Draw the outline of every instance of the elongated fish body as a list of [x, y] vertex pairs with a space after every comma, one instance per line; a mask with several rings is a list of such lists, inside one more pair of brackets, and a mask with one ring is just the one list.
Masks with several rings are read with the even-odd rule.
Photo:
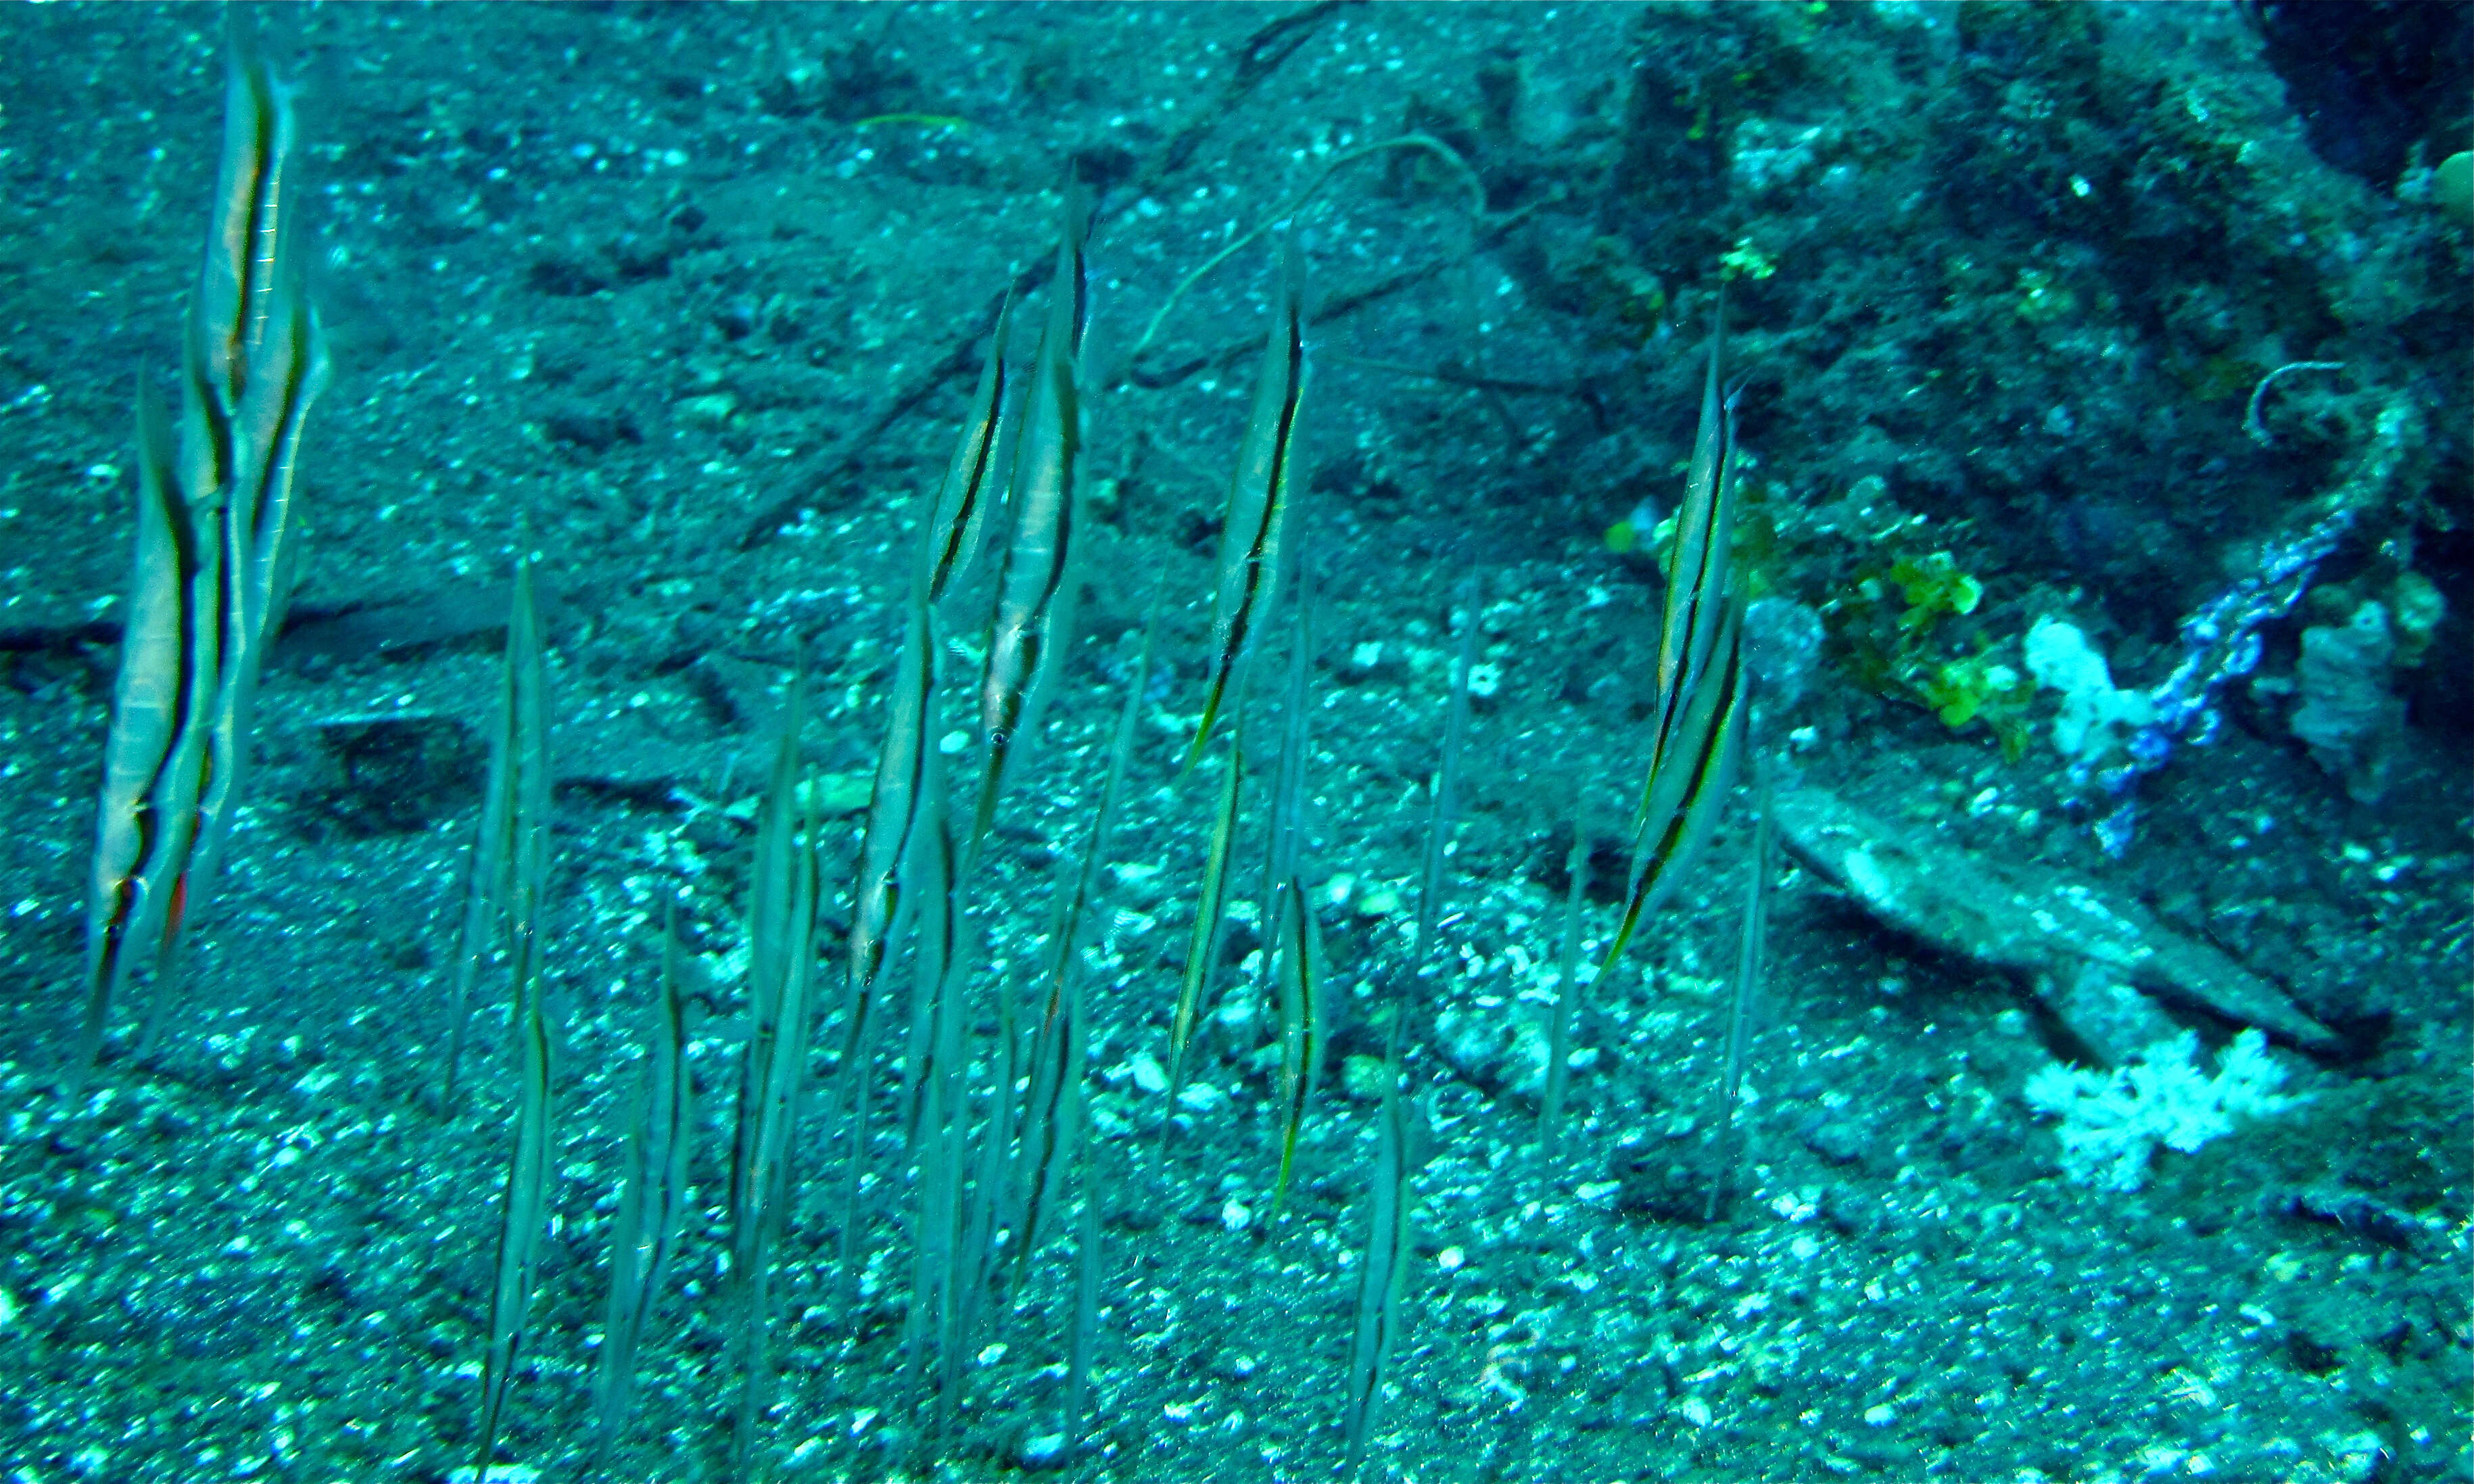
[[190, 893], [209, 890], [237, 802], [262, 651], [279, 626], [296, 549], [291, 491], [306, 412], [327, 383], [330, 363], [305, 287], [296, 214], [287, 196], [295, 136], [290, 89], [273, 79], [246, 25], [234, 25], [230, 38], [225, 152], [186, 356], [182, 461], [191, 498], [207, 506], [203, 491], [220, 492], [225, 624], [219, 695], [206, 783], [197, 804], [201, 835], [185, 881]]
[[88, 919], [87, 998], [75, 1076], [82, 1076], [100, 1057], [110, 1006], [128, 985], [139, 949], [170, 944], [180, 934], [215, 714], [221, 656], [213, 620], [222, 584], [221, 545], [212, 538], [212, 521], [200, 519], [172, 472], [171, 434], [158, 400], [142, 388], [139, 401], [140, 493], [135, 571], [104, 767]]
[[1206, 857], [1198, 890], [1196, 912], [1170, 1035], [1169, 1104], [1175, 1107], [1176, 1091], [1182, 1087], [1186, 1059], [1219, 952], [1226, 912], [1230, 864], [1238, 828], [1245, 767], [1246, 735], [1241, 676], [1234, 710], [1237, 717]]
[[1656, 675], [1659, 709], [1653, 772], [1665, 756], [1680, 714], [1712, 660], [1732, 572], [1733, 485], [1728, 474], [1732, 452], [1732, 420], [1722, 404], [1723, 305], [1713, 330], [1699, 424], [1684, 504], [1679, 509], [1662, 614]]
[[1004, 356], [1011, 312], [1010, 301], [1001, 310], [974, 399], [941, 483], [922, 523], [918, 559], [908, 597], [904, 643], [897, 663], [861, 855], [848, 946], [847, 990], [853, 1036], [863, 1032], [877, 978], [916, 905], [910, 898], [912, 861], [943, 806], [944, 787], [935, 772], [934, 700], [938, 689], [940, 636], [937, 604], [975, 563], [997, 490], [1001, 452], [1011, 430], [1006, 414], [1007, 377]]
[[1706, 842], [1726, 798], [1743, 750], [1747, 713], [1740, 638], [1747, 593], [1730, 559], [1734, 504], [1732, 416], [1723, 398], [1723, 306], [1714, 322], [1694, 452], [1670, 558], [1657, 665], [1657, 717], [1650, 763], [1635, 825], [1634, 859], [1624, 913], [1603, 962], [1602, 973], [1620, 957], [1637, 927]]
[[262, 61], [244, 13], [228, 18], [226, 141], [215, 208], [184, 328], [179, 428], [150, 394], [139, 397], [140, 501], [137, 568], [101, 793], [88, 931], [87, 1002], [77, 1074], [97, 1059], [113, 1000], [128, 984], [139, 946], [155, 949], [157, 987], [140, 1044], [148, 1045], [165, 1007], [188, 908], [207, 895], [240, 794], [257, 669], [290, 587], [293, 473], [304, 417], [329, 375], [325, 344], [307, 295], [286, 185], [295, 139], [289, 95]]
[[1626, 909], [1604, 963], [1610, 967], [1627, 945], [1641, 919], [1655, 909], [1708, 840], [1730, 792], [1744, 751], [1749, 711], [1740, 641], [1744, 599], [1738, 587], [1720, 613], [1716, 667], [1694, 691], [1651, 782], [1646, 826], [1637, 837]]
[[1274, 1210], [1280, 1206], [1290, 1184], [1298, 1139], [1322, 1055], [1323, 1012], [1322, 999], [1324, 956], [1319, 924], [1300, 880], [1291, 876], [1281, 891], [1277, 936], [1280, 1021], [1282, 1026], [1279, 1099], [1283, 1123], [1278, 1168], [1270, 1204]]
[[1007, 414], [1011, 380], [1005, 360], [1012, 305], [1009, 298], [999, 315], [971, 407], [922, 535], [920, 581], [925, 582], [929, 603], [939, 604], [976, 564], [985, 540], [988, 522], [1001, 498], [1004, 460], [1016, 428]]
[[1301, 273], [1293, 246], [1284, 249], [1279, 296], [1257, 379], [1253, 405], [1229, 492], [1220, 540], [1214, 605], [1212, 680], [1186, 763], [1189, 768], [1206, 745], [1232, 679], [1270, 617], [1277, 593], [1289, 510], [1288, 487], [1305, 374]]
[[861, 850], [848, 946], [848, 991], [854, 1035], [862, 1024], [883, 962], [910, 911], [905, 891], [906, 868], [926, 812], [935, 807], [938, 793], [930, 774], [936, 761], [929, 711], [936, 687], [938, 654], [934, 617], [923, 591], [914, 593], [887, 711], [886, 732], [879, 760]]
[[1022, 736], [1033, 728], [1054, 670], [1063, 660], [1071, 630], [1075, 580], [1074, 560], [1081, 502], [1079, 457], [1083, 441], [1077, 377], [1088, 298], [1083, 241], [1088, 218], [1088, 196], [1078, 186], [1068, 190], [1055, 279], [1021, 426], [1009, 502], [1013, 536], [1005, 555], [981, 690], [981, 721], [986, 745], [970, 853], [973, 857], [992, 819], [1007, 766]]

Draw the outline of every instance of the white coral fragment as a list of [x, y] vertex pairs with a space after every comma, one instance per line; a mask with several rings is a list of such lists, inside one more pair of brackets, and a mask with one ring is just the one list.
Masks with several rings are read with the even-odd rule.
[[2233, 1130], [2237, 1119], [2263, 1117], [2286, 1110], [2306, 1099], [2280, 1093], [2286, 1071], [2268, 1057], [2264, 1033], [2252, 1028], [2240, 1033], [2219, 1057], [2216, 1076], [2207, 1077], [2193, 1064], [2198, 1042], [2190, 1031], [2147, 1047], [2133, 1063], [2105, 1074], [2053, 1063], [2029, 1078], [2023, 1090], [2026, 1102], [2039, 1113], [2061, 1119], [2062, 1171], [2073, 1182], [2129, 1192], [2144, 1186], [2152, 1150], [2160, 1144], [2187, 1155]]

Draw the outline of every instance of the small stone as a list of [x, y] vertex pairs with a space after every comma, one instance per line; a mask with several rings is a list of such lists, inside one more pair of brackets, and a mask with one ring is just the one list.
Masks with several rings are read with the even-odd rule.
[[1377, 1102], [1382, 1098], [1385, 1088], [1386, 1062], [1380, 1058], [1362, 1054], [1347, 1056], [1343, 1062], [1341, 1083], [1345, 1096], [1356, 1102]]
[[683, 399], [677, 405], [680, 420], [684, 423], [708, 426], [724, 426], [730, 422], [737, 409], [736, 398], [728, 393], [716, 393]]
[[813, 781], [813, 803], [819, 815], [826, 817], [840, 817], [863, 813], [869, 806], [873, 797], [873, 777], [862, 770], [821, 775]]
[[1852, 1123], [1842, 1120], [1833, 1120], [1820, 1124], [1805, 1132], [1804, 1141], [1807, 1149], [1832, 1165], [1844, 1166], [1857, 1163], [1864, 1158], [1867, 1143], [1861, 1131]]

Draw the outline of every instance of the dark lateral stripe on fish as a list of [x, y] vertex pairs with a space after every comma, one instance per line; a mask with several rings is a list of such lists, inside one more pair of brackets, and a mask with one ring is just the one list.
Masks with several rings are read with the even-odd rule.
[[286, 316], [280, 377], [263, 408], [244, 408], [243, 421], [254, 444], [262, 432], [266, 453], [250, 489], [252, 521], [247, 593], [255, 606], [246, 617], [245, 627], [264, 641], [279, 624], [290, 584], [288, 568], [292, 546], [292, 492], [300, 444], [309, 405], [325, 391], [331, 372], [324, 336], [308, 304], [295, 295]]
[[274, 80], [257, 49], [250, 22], [236, 12], [227, 28], [227, 109], [223, 161], [217, 188], [218, 210], [210, 226], [208, 261], [203, 271], [198, 305], [206, 367], [223, 398], [235, 402], [243, 392], [249, 361], [262, 338], [269, 312], [268, 297], [284, 269], [278, 240], [288, 226], [281, 193], [294, 137], [289, 92]]
[[[1660, 713], [1653, 735], [1652, 780], [1669, 757], [1677, 720], [1709, 665], [1728, 576], [1732, 515], [1727, 477], [1732, 450], [1731, 429], [1718, 399], [1723, 356], [1722, 327], [1715, 327], [1704, 387], [1699, 427], [1684, 503], [1678, 512], [1673, 548], [1670, 553], [1656, 670]], [[1650, 827], [1649, 783], [1645, 783], [1639, 826]]]
[[1048, 316], [1040, 340], [1035, 376], [1023, 420], [1009, 503], [1013, 532], [999, 581], [998, 604], [983, 669], [981, 709], [986, 752], [968, 856], [975, 857], [990, 824], [1017, 733], [1033, 724], [1050, 670], [1062, 654], [1071, 613], [1071, 582], [1079, 490], [1080, 412], [1076, 389], [1087, 287], [1082, 236], [1088, 220], [1088, 195], [1078, 185], [1068, 192]]
[[988, 649], [982, 701], [982, 721], [987, 751], [973, 835], [974, 845], [986, 832], [1018, 733], [1034, 721], [1057, 640], [1074, 542], [1078, 443], [1071, 371], [1063, 360], [1043, 365], [1043, 379], [1050, 382], [1049, 415], [1026, 428], [1024, 459], [1031, 477], [1017, 480], [1016, 540], [1008, 554], [996, 627]]
[[1197, 912], [1171, 1029], [1169, 1107], [1174, 1109], [1176, 1093], [1181, 1088], [1185, 1061], [1214, 967], [1225, 917], [1229, 866], [1240, 813], [1246, 740], [1242, 679], [1234, 708], [1239, 716], [1228, 750], [1225, 775], [1198, 895]]
[[1190, 769], [1207, 743], [1233, 675], [1275, 598], [1288, 509], [1287, 484], [1305, 379], [1301, 277], [1293, 247], [1284, 250], [1280, 297], [1257, 382], [1256, 395], [1224, 517], [1214, 606], [1214, 670], [1202, 714], [1184, 766]]
[[1708, 751], [1741, 681], [1735, 649], [1739, 646], [1740, 602], [1731, 603], [1721, 623], [1724, 665], [1717, 674], [1702, 676], [1687, 692], [1685, 710], [1676, 718], [1674, 729], [1661, 741], [1660, 766], [1651, 778], [1645, 800], [1645, 819], [1634, 838], [1636, 846], [1665, 834], [1698, 784], [1706, 768]]
[[151, 389], [141, 384], [138, 430], [140, 479], [136, 570], [100, 792], [88, 932], [86, 1017], [76, 1078], [98, 1058], [112, 1000], [128, 985], [138, 947], [153, 948], [155, 989], [136, 1050], [144, 1055], [171, 999], [186, 908], [207, 894], [239, 795], [256, 669], [288, 589], [291, 476], [303, 417], [327, 380], [327, 356], [306, 295], [285, 191], [294, 134], [289, 97], [258, 55], [245, 10], [227, 16], [227, 110], [217, 195], [182, 331], [179, 431]]
[[1281, 958], [1281, 1016], [1283, 1021], [1282, 1097], [1285, 1108], [1280, 1159], [1270, 1205], [1278, 1210], [1291, 1181], [1298, 1137], [1313, 1090], [1321, 1054], [1322, 950], [1319, 924], [1299, 880], [1292, 875], [1283, 888], [1278, 951]]
[[[234, 462], [227, 474], [231, 505], [223, 521], [227, 625], [221, 668], [223, 688], [200, 814], [210, 822], [230, 818], [244, 773], [250, 716], [262, 651], [272, 641], [290, 584], [294, 463], [309, 405], [325, 388], [329, 367], [322, 338], [300, 287], [295, 267], [270, 291], [277, 327], [254, 349], [249, 370], [255, 376], [230, 424]], [[218, 870], [228, 831], [216, 823], [205, 829], [188, 876], [193, 888], [206, 889]]]
[[976, 563], [989, 513], [991, 474], [998, 469], [1005, 437], [1010, 428], [1005, 414], [1010, 380], [1004, 358], [1013, 304], [1009, 295], [1000, 312], [969, 414], [932, 511], [922, 543], [928, 601], [940, 602], [952, 585]]
[[936, 687], [937, 648], [933, 617], [922, 592], [913, 596], [864, 833], [849, 946], [849, 986], [856, 1029], [906, 910], [905, 877], [924, 811], [933, 807], [936, 792], [929, 774], [935, 763], [927, 708]]
[[159, 399], [141, 381], [138, 417], [139, 486], [134, 568], [103, 772], [88, 912], [87, 995], [76, 1076], [97, 1059], [112, 1001], [129, 981], [133, 946], [167, 930], [179, 872], [185, 866], [187, 819], [164, 809], [166, 791], [179, 792], [202, 746], [200, 675], [197, 664], [199, 602], [213, 586], [213, 567], [203, 570], [191, 513], [173, 472], [172, 434]]
[[1719, 642], [1720, 669], [1698, 689], [1679, 729], [1679, 746], [1668, 768], [1652, 780], [1656, 813], [1637, 840], [1635, 865], [1624, 916], [1601, 963], [1602, 975], [1621, 957], [1639, 922], [1706, 842], [1730, 788], [1746, 720], [1740, 635], [1743, 601], [1740, 587], [1731, 595]]

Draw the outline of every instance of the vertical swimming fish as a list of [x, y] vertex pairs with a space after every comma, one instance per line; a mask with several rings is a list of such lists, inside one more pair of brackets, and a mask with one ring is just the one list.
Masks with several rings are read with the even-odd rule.
[[1305, 590], [1303, 563], [1293, 576], [1299, 589], [1292, 613], [1291, 632], [1281, 721], [1280, 749], [1275, 763], [1265, 828], [1266, 841], [1261, 888], [1258, 894], [1268, 933], [1276, 893], [1298, 875], [1298, 860], [1303, 840], [1304, 776], [1309, 758], [1309, 683], [1312, 660], [1311, 594]]
[[1705, 1208], [1704, 1222], [1715, 1222], [1721, 1203], [1734, 1178], [1737, 1144], [1734, 1128], [1742, 1072], [1749, 1049], [1761, 989], [1773, 823], [1767, 772], [1755, 753], [1753, 786], [1758, 813], [1740, 923], [1739, 951], [1730, 1007], [1726, 1053], [1721, 1074], [1717, 1172]]
[[740, 1312], [737, 1343], [742, 1384], [733, 1430], [734, 1475], [744, 1477], [770, 1381], [767, 1290], [772, 1245], [787, 1223], [811, 1026], [818, 874], [818, 822], [813, 786], [803, 787], [800, 745], [805, 705], [805, 669], [791, 683], [785, 727], [760, 816], [748, 898], [750, 1029], [741, 1062], [729, 1187], [730, 1268]]
[[930, 604], [941, 603], [955, 583], [967, 575], [978, 560], [993, 510], [1003, 493], [1005, 456], [1010, 450], [1016, 423], [1007, 413], [1011, 383], [1005, 358], [1013, 305], [1009, 296], [1001, 309], [971, 406], [922, 534], [922, 572]]
[[1309, 683], [1313, 652], [1312, 599], [1304, 562], [1290, 575], [1298, 590], [1293, 607], [1280, 752], [1270, 800], [1261, 908], [1265, 934], [1263, 971], [1266, 995], [1275, 987], [1281, 1035], [1279, 1097], [1284, 1110], [1279, 1166], [1270, 1206], [1278, 1209], [1291, 1179], [1297, 1144], [1321, 1058], [1322, 952], [1318, 920], [1305, 891], [1300, 863], [1304, 840], [1305, 773], [1311, 758]]
[[1100, 897], [1100, 879], [1108, 863], [1108, 846], [1124, 779], [1128, 769], [1152, 667], [1152, 631], [1147, 619], [1144, 639], [1120, 711], [1079, 860], [1070, 881], [1060, 883], [1054, 900], [1044, 965], [1048, 985], [1041, 1024], [1035, 1035], [1032, 1077], [1025, 1110], [1021, 1169], [1015, 1183], [1024, 1191], [1023, 1213], [1014, 1225], [1017, 1260], [1026, 1260], [1040, 1234], [1045, 1214], [1054, 1204], [1065, 1174], [1064, 1161], [1075, 1137], [1073, 1109], [1079, 1106], [1087, 1031], [1080, 950], [1088, 918]]
[[1275, 943], [1278, 961], [1280, 1021], [1282, 1030], [1279, 1098], [1282, 1107], [1281, 1152], [1270, 1209], [1278, 1210], [1290, 1183], [1298, 1138], [1320, 1067], [1322, 1045], [1322, 987], [1324, 957], [1319, 923], [1299, 880], [1292, 876], [1279, 895], [1280, 906]]
[[[295, 146], [291, 94], [266, 68], [247, 21], [230, 22], [226, 142], [218, 191], [223, 206], [202, 269], [185, 366], [182, 465], [194, 502], [216, 523], [222, 545], [218, 692], [204, 781], [197, 804], [198, 837], [183, 881], [184, 900], [201, 900], [210, 891], [238, 801], [262, 655], [279, 628], [296, 553], [292, 502], [295, 467], [307, 410], [327, 383], [330, 364], [310, 300], [286, 179]], [[168, 937], [142, 1045], [150, 1044], [166, 1003], [179, 938]]]
[[601, 1347], [595, 1357], [593, 1383], [593, 1459], [604, 1459], [622, 1432], [633, 1395], [637, 1359], [648, 1321], [663, 1292], [684, 1218], [694, 1127], [691, 1084], [687, 1068], [688, 1039], [682, 950], [676, 931], [677, 900], [674, 895], [665, 910], [660, 987], [646, 1042], [646, 1060], [636, 1101], [637, 1116], [629, 1131], [625, 1176], [612, 1232], [609, 1291]]
[[158, 399], [142, 386], [139, 401], [139, 493], [135, 563], [100, 792], [87, 934], [86, 1000], [78, 1058], [69, 1075], [79, 1080], [98, 1062], [112, 1003], [131, 979], [138, 944], [170, 940], [180, 930], [184, 877], [196, 830], [195, 809], [211, 722], [217, 659], [209, 638], [220, 587], [221, 544], [200, 538], [200, 523], [173, 471], [170, 429]]
[[954, 1331], [958, 1302], [968, 1129], [967, 1053], [958, 986], [968, 976], [969, 963], [957, 952], [936, 953], [932, 985], [927, 952], [920, 956], [921, 993], [935, 997], [928, 1012], [929, 1045], [912, 1051], [906, 1060], [917, 1092], [914, 1147], [918, 1151], [911, 1303], [905, 1324], [905, 1360], [916, 1389], [933, 1392], [941, 1370], [935, 1358], [959, 1340]]
[[550, 1035], [543, 995], [543, 895], [547, 874], [549, 789], [546, 673], [528, 565], [520, 555], [515, 575], [503, 673], [500, 725], [492, 768], [494, 785], [507, 793], [502, 910], [513, 996], [510, 1023], [517, 1048], [518, 1104], [501, 1208], [488, 1350], [485, 1353], [476, 1476], [488, 1476], [507, 1389], [523, 1341], [547, 1216], [551, 1133]]
[[1228, 692], [1276, 597], [1289, 508], [1289, 486], [1305, 377], [1301, 267], [1293, 241], [1283, 248], [1278, 295], [1256, 383], [1254, 401], [1226, 501], [1219, 546], [1213, 617], [1213, 670], [1203, 709], [1184, 765], [1189, 770], [1203, 752]]
[[88, 931], [86, 1008], [75, 1080], [96, 1062], [113, 1001], [129, 982], [139, 944], [156, 950], [156, 986], [140, 1046], [150, 1045], [165, 1005], [189, 908], [207, 894], [239, 795], [256, 673], [290, 584], [293, 474], [303, 419], [328, 377], [325, 346], [305, 287], [285, 183], [294, 142], [290, 96], [262, 62], [243, 11], [228, 17], [226, 136], [215, 212], [185, 326], [179, 437], [151, 392], [140, 391], [137, 565], [100, 793]]
[[846, 1053], [864, 1036], [873, 1008], [875, 980], [915, 907], [908, 893], [932, 812], [943, 809], [942, 785], [930, 786], [936, 765], [934, 704], [938, 688], [940, 645], [938, 604], [976, 563], [998, 488], [1000, 457], [1008, 437], [1006, 347], [1012, 306], [1009, 299], [999, 314], [975, 395], [939, 488], [922, 522], [912, 585], [907, 596], [904, 641], [897, 660], [853, 898], [853, 921], [848, 939]]
[[1669, 743], [1653, 775], [1646, 815], [1637, 834], [1625, 909], [1601, 968], [1611, 968], [1630, 941], [1641, 919], [1661, 902], [1706, 842], [1728, 797], [1742, 752], [1748, 709], [1745, 703], [1746, 676], [1739, 648], [1744, 602], [1739, 588], [1718, 612], [1717, 666], [1699, 679], [1669, 735]]
[[1066, 192], [1055, 270], [1018, 440], [1008, 502], [1013, 536], [1005, 553], [981, 688], [981, 723], [984, 738], [982, 775], [965, 859], [974, 862], [992, 821], [1007, 766], [1037, 724], [1047, 691], [1068, 653], [1079, 575], [1076, 561], [1083, 492], [1080, 466], [1083, 432], [1078, 382], [1088, 298], [1084, 246], [1090, 197], [1078, 182]]
[[930, 825], [929, 812], [942, 808], [943, 786], [933, 777], [938, 764], [932, 705], [937, 690], [940, 647], [927, 581], [914, 583], [886, 708], [887, 718], [860, 857], [846, 957], [844, 1068], [850, 1074], [848, 1056], [869, 1029], [879, 975], [901, 929], [914, 915], [907, 886], [916, 876], [912, 864]]
[[1602, 974], [1619, 960], [1644, 915], [1668, 890], [1708, 839], [1732, 786], [1747, 722], [1741, 640], [1746, 593], [1731, 563], [1734, 512], [1733, 414], [1722, 400], [1723, 304], [1715, 314], [1695, 449], [1670, 556], [1657, 666], [1657, 720], [1641, 805], [1636, 818], [1634, 855], [1624, 913], [1602, 962]]
[[1733, 414], [1721, 398], [1724, 348], [1723, 293], [1715, 309], [1695, 444], [1669, 559], [1655, 675], [1660, 715], [1656, 742], [1663, 747], [1670, 740], [1674, 715], [1685, 705], [1693, 681], [1708, 669], [1713, 649], [1715, 610], [1728, 595], [1732, 553], [1733, 490], [1729, 475], [1733, 453]]
[[1173, 1117], [1183, 1083], [1186, 1060], [1220, 951], [1226, 912], [1229, 864], [1238, 827], [1246, 754], [1247, 734], [1241, 672], [1231, 707], [1237, 716], [1197, 900], [1196, 914], [1171, 1025], [1167, 1107]]
[[1021, 1046], [1011, 985], [997, 989], [998, 1032], [989, 1059], [992, 1073], [967, 1208], [958, 1225], [962, 1234], [954, 1282], [959, 1297], [946, 1317], [939, 1359], [937, 1432], [941, 1435], [950, 1428], [960, 1400], [967, 1357], [995, 1291], [1000, 1215], [1011, 1204], [1007, 1195], [1007, 1156], [1013, 1148], [1016, 1130], [1013, 1115], [1021, 1104], [1015, 1096]]
[[931, 748], [925, 781], [929, 796], [904, 874], [916, 905], [912, 916], [914, 946], [910, 1012], [904, 1051], [904, 1083], [901, 1101], [907, 1145], [915, 1149], [928, 1112], [922, 1101], [942, 1076], [944, 1021], [958, 1012], [954, 1006], [964, 970], [961, 960], [961, 912], [952, 887], [955, 865], [940, 759]]
[[1370, 1192], [1369, 1223], [1359, 1276], [1344, 1424], [1346, 1454], [1341, 1479], [1354, 1480], [1363, 1466], [1372, 1431], [1379, 1424], [1382, 1388], [1401, 1329], [1401, 1295], [1414, 1246], [1411, 1178], [1419, 1158], [1412, 1145], [1410, 1109], [1400, 1091], [1400, 1022], [1396, 1016], [1387, 1037], [1377, 1158]]
[[[952, 868], [941, 816], [946, 806], [935, 735], [941, 629], [938, 603], [975, 564], [996, 493], [1001, 453], [1009, 435], [1005, 351], [1012, 308], [1009, 300], [999, 315], [975, 396], [942, 482], [923, 521], [912, 584], [907, 598], [904, 641], [897, 662], [853, 896], [853, 921], [847, 944], [845, 1070], [851, 1076], [871, 1017], [877, 979], [903, 928], [925, 911], [948, 936], [954, 923]], [[914, 1013], [908, 1080], [915, 1091], [917, 1061], [927, 1043], [927, 1020]], [[913, 1008], [925, 1011], [930, 997], [919, 992]], [[915, 900], [914, 888], [943, 900]]]

